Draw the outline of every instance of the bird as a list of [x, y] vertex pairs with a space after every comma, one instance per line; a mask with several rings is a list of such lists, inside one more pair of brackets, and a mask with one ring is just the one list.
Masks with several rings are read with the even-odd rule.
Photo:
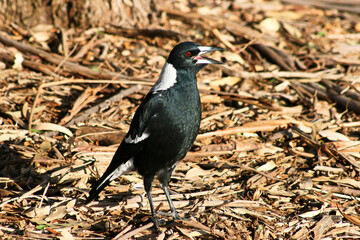
[[221, 47], [203, 46], [194, 42], [187, 41], [177, 44], [170, 53], [162, 69], [159, 77], [135, 112], [128, 132], [116, 151], [109, 166], [100, 179], [93, 184], [85, 203], [91, 202], [111, 181], [128, 172], [135, 170], [143, 177], [144, 188], [147, 195], [154, 225], [159, 230], [160, 221], [156, 213], [152, 197], [152, 186], [154, 178], [157, 177], [167, 199], [171, 213], [166, 215], [176, 219], [181, 219], [172, 201], [168, 187], [172, 173], [179, 161], [183, 159], [194, 143], [200, 127], [201, 115], [201, 103], [197, 83], [196, 74], [208, 64], [222, 64], [222, 62], [203, 56], [203, 54], [216, 51], [223, 51]]

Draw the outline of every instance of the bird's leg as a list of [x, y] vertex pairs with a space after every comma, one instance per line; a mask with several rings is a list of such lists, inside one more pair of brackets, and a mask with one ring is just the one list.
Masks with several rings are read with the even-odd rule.
[[171, 213], [171, 215], [169, 215], [175, 219], [182, 219], [178, 214], [174, 205], [171, 198], [167, 185], [160, 184], [162, 185], [161, 186], [165, 194], [170, 207]]
[[160, 230], [159, 229], [160, 224], [159, 219], [155, 211], [155, 210], [152, 198], [151, 191], [147, 191], [147, 194], [148, 198], [151, 211], [153, 221], [155, 225], [156, 229]]
[[149, 177], [144, 177], [144, 186], [146, 193], [148, 197], [150, 207], [153, 221], [156, 229], [159, 230], [160, 222], [160, 221], [155, 211], [155, 208], [153, 203], [152, 196], [151, 192], [152, 188], [153, 177], [147, 178]]
[[174, 219], [184, 219], [179, 216], [173, 203], [169, 192], [168, 187], [170, 181], [171, 175], [176, 165], [173, 165], [171, 168], [162, 170], [158, 174], [158, 178], [160, 182], [160, 185], [163, 190], [165, 194], [170, 207], [171, 213], [157, 212], [162, 215], [171, 217]]

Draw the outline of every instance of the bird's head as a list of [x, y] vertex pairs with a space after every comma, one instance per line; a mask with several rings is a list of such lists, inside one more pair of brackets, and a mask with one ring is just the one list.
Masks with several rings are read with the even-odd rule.
[[187, 69], [194, 70], [196, 73], [205, 66], [209, 64], [222, 64], [222, 62], [203, 56], [203, 54], [215, 51], [222, 51], [222, 48], [216, 47], [202, 46], [196, 43], [192, 42], [182, 42], [175, 46], [171, 52], [168, 58], [167, 62], [173, 65], [175, 69], [179, 70], [182, 69]]
[[177, 83], [179, 79], [177, 79], [179, 71], [181, 72], [184, 71], [189, 74], [193, 76], [201, 69], [208, 64], [222, 64], [222, 62], [203, 56], [203, 54], [219, 50], [223, 50], [222, 48], [216, 47], [200, 46], [199, 44], [192, 42], [182, 42], [175, 46], [171, 52], [164, 66], [160, 75], [159, 79], [153, 87], [151, 92], [155, 93], [166, 90], [170, 88]]

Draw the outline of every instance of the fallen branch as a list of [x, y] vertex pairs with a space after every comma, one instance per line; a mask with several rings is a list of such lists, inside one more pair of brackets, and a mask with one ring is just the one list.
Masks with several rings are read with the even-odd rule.
[[312, 6], [325, 9], [336, 9], [342, 11], [346, 11], [354, 13], [360, 13], [360, 9], [358, 3], [360, 2], [356, 1], [334, 1], [314, 0], [281, 0], [281, 2], [290, 4], [303, 5]]
[[220, 231], [216, 229], [212, 229], [209, 227], [204, 225], [197, 221], [192, 217], [189, 221], [187, 220], [177, 220], [177, 222], [182, 223], [180, 224], [187, 227], [191, 227], [199, 229], [204, 231], [212, 235], [225, 239], [227, 239], [227, 237], [225, 233]]
[[122, 236], [117, 236], [113, 239], [116, 240], [125, 240], [129, 239], [135, 235], [147, 229], [151, 228], [154, 224], [155, 223], [151, 222], [139, 228], [133, 230], [129, 232]]
[[314, 72], [316, 73], [308, 72], [300, 72], [296, 71], [292, 72], [288, 71], [270, 72], [254, 72], [238, 71], [234, 71], [225, 66], [215, 66], [222, 69], [225, 73], [229, 75], [246, 79], [253, 79], [257, 80], [266, 79], [270, 79], [274, 78], [278, 79], [282, 79], [287, 78], [285, 79], [297, 78], [293, 80], [297, 82], [301, 79], [311, 79], [311, 81], [315, 81], [318, 82], [324, 79], [331, 80], [353, 81], [359, 81], [360, 77], [356, 75], [342, 74], [329, 73], [329, 69], [323, 72]]
[[[44, 51], [16, 41], [9, 39], [2, 35], [0, 35], [0, 42], [6, 45], [12, 46], [23, 52], [38, 56], [46, 61], [56, 65], [62, 65], [67, 71], [84, 76], [88, 78], [97, 79], [111, 79], [126, 78], [128, 77], [117, 73], [108, 71], [97, 71], [87, 67], [68, 61], [64, 60], [64, 58], [57, 55], [48, 53]], [[45, 73], [48, 74], [48, 72]]]
[[305, 122], [301, 122], [294, 120], [290, 120], [285, 119], [281, 120], [277, 120], [261, 121], [254, 123], [256, 124], [250, 123], [245, 125], [245, 126], [230, 128], [227, 129], [204, 133], [197, 136], [197, 139], [202, 139], [215, 136], [221, 136], [232, 135], [240, 133], [247, 133], [263, 131], [272, 131], [276, 129], [282, 128], [286, 128], [290, 123], [297, 124], [302, 124], [309, 125]]
[[[61, 85], [70, 84], [78, 84], [85, 83], [89, 84], [100, 83], [108, 84], [111, 83], [115, 84], [116, 83], [123, 83], [125, 84], [130, 83], [134, 84], [136, 82], [132, 81], [128, 82], [125, 79], [124, 81], [120, 80], [72, 80], [64, 80], [62, 81], [45, 83], [40, 85], [37, 92], [33, 105], [31, 109], [29, 118], [28, 129], [31, 129], [33, 120], [33, 116], [34, 112], [39, 100], [39, 98], [44, 88]], [[144, 82], [140, 82], [140, 84], [152, 84], [150, 83]]]
[[71, 126], [77, 123], [77, 122], [81, 122], [88, 118], [89, 115], [93, 113], [98, 112], [108, 107], [114, 102], [119, 100], [125, 97], [138, 91], [142, 89], [141, 85], [136, 85], [134, 86], [129, 88], [121, 91], [117, 94], [107, 99], [101, 103], [84, 111], [81, 115], [76, 118], [75, 118], [68, 122], [65, 126]]
[[[53, 75], [53, 74], [55, 71], [55, 67], [31, 61], [24, 59], [22, 62], [22, 66], [28, 68], [44, 73], [48, 75]], [[10, 55], [9, 54], [0, 52], [0, 60], [6, 62], [10, 65], [13, 65], [14, 63], [15, 57]], [[1, 34], [0, 36], [1, 38]]]

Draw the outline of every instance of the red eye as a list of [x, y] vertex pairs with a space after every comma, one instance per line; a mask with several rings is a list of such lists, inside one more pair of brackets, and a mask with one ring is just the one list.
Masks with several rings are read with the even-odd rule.
[[188, 56], [191, 56], [191, 52], [187, 51], [185, 54]]

